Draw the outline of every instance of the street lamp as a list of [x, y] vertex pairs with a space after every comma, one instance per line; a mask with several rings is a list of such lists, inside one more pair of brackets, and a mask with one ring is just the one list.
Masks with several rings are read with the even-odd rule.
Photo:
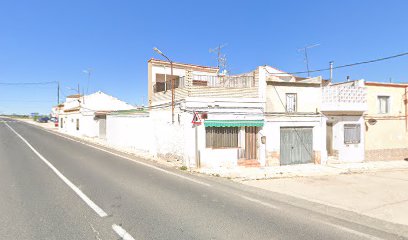
[[172, 95], [172, 124], [174, 124], [174, 117], [175, 99], [175, 80], [173, 74], [173, 61], [168, 58], [163, 52], [158, 49], [158, 48], [155, 47], [152, 49], [160, 55], [167, 59], [167, 60], [170, 64], [171, 68], [171, 81], [172, 89], [171, 87]]

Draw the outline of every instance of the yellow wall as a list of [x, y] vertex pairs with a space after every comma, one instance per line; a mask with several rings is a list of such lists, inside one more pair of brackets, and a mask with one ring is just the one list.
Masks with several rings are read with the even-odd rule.
[[[393, 149], [404, 148], [408, 148], [408, 132], [406, 131], [405, 114], [406, 116], [404, 101], [405, 88], [388, 86], [371, 86], [367, 84], [367, 96], [368, 110], [365, 115], [366, 124], [365, 143], [366, 150]], [[377, 97], [380, 95], [390, 96], [390, 112], [387, 114], [378, 114], [379, 109]], [[368, 124], [369, 119], [374, 119], [378, 121], [373, 125]]]

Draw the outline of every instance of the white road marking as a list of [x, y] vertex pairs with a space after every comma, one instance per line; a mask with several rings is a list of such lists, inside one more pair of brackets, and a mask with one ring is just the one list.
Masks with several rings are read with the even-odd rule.
[[169, 171], [153, 165], [143, 162], [124, 156], [107, 150], [102, 148], [97, 147], [87, 143], [76, 140], [66, 136], [61, 135], [61, 134], [45, 130], [48, 132], [67, 139], [93, 148], [110, 154], [124, 159], [129, 160], [144, 166], [163, 172], [167, 174], [175, 176], [195, 183], [203, 185], [209, 187], [211, 187], [211, 185], [207, 183], [198, 180], [185, 176]]
[[115, 224], [114, 225], [113, 223], [112, 228], [121, 238], [121, 239], [126, 240], [135, 240], [129, 233], [120, 226]]
[[382, 240], [384, 239], [380, 238], [373, 236], [369, 234], [363, 233], [356, 230], [351, 229], [349, 228], [334, 224], [328, 222], [318, 221], [322, 223], [338, 229], [344, 231], [345, 231], [363, 238], [373, 240]]
[[55, 174], [63, 180], [63, 182], [67, 184], [84, 202], [90, 207], [101, 217], [106, 217], [107, 213], [104, 211], [98, 206], [67, 178], [57, 169], [44, 157], [25, 139], [17, 132], [10, 126], [6, 123], [4, 124], [13, 131], [30, 149], [46, 164], [53, 170]]
[[241, 195], [239, 195], [240, 197], [249, 201], [257, 203], [268, 207], [274, 209], [280, 209], [280, 208], [274, 205], [264, 202], [260, 200], [245, 196]]

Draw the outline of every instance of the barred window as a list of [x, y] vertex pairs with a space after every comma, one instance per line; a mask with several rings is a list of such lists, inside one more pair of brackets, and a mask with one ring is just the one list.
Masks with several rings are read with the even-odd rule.
[[295, 93], [286, 93], [286, 111], [292, 113], [297, 111], [296, 107], [297, 105], [297, 94]]
[[344, 127], [344, 143], [347, 144], [355, 144], [360, 143], [360, 124], [345, 124]]
[[206, 127], [206, 147], [209, 148], [234, 148], [238, 147], [238, 143], [239, 129], [238, 127]]

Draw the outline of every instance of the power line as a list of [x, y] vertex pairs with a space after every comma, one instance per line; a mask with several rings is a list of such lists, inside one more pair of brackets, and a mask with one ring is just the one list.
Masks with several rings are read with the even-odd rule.
[[55, 102], [55, 100], [0, 100], [0, 102], [4, 102], [19, 103], [42, 103]]
[[[359, 65], [372, 63], [376, 62], [383, 61], [387, 60], [404, 56], [408, 55], [408, 52], [403, 52], [405, 53], [402, 53], [390, 56], [365, 61], [348, 64], [332, 67], [332, 70], [333, 69], [337, 69], [355, 66]], [[319, 69], [307, 71], [287, 72], [283, 73], [269, 73], [272, 75], [279, 75], [292, 74], [292, 75], [296, 74], [300, 74], [318, 72], [327, 71], [331, 69], [331, 68], [322, 68], [323, 69]]]
[[0, 82], [0, 85], [43, 85], [56, 84], [59, 82], [55, 81], [50, 81], [48, 82]]

